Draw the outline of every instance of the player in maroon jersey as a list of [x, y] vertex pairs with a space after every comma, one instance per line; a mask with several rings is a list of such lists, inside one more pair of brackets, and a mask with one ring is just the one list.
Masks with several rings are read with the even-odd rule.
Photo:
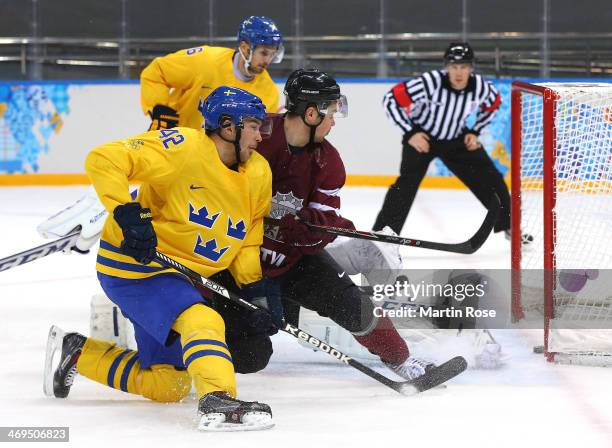
[[302, 222], [355, 229], [353, 223], [340, 215], [340, 191], [346, 180], [345, 168], [338, 152], [325, 138], [335, 124], [335, 118], [347, 116], [347, 102], [335, 80], [324, 71], [299, 69], [290, 74], [285, 86], [287, 114], [274, 118], [272, 136], [261, 143], [257, 149], [268, 161], [273, 172], [272, 205], [271, 217], [280, 219], [279, 226], [267, 226], [261, 251], [263, 275], [279, 283], [283, 301], [285, 320], [297, 326], [300, 305], [330, 319], [352, 333], [358, 342], [380, 358], [386, 365], [404, 378], [411, 379], [423, 374], [430, 364], [409, 356], [407, 345], [387, 317], [375, 317], [372, 299], [367, 295], [345, 275], [344, 271], [324, 249], [335, 239], [335, 235], [313, 232]]

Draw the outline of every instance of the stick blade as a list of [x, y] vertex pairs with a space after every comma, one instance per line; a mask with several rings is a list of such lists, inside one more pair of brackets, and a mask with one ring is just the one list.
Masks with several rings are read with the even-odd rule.
[[467, 362], [462, 356], [457, 356], [436, 367], [430, 369], [423, 375], [414, 380], [403, 383], [403, 384], [399, 392], [405, 395], [413, 395], [417, 393], [423, 392], [436, 387], [457, 376], [467, 369]]

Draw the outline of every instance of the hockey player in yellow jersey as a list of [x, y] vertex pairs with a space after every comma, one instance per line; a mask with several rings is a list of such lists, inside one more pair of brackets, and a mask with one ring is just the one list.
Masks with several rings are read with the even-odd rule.
[[[111, 387], [163, 402], [179, 401], [189, 393], [193, 381], [199, 400], [200, 430], [230, 430], [261, 429], [273, 426], [270, 406], [261, 403], [236, 400], [235, 371], [246, 373], [261, 369], [272, 354], [268, 336], [277, 331], [276, 319], [283, 319], [279, 293], [262, 278], [259, 255], [263, 237], [263, 218], [269, 213], [271, 201], [271, 172], [267, 161], [254, 150], [268, 127], [265, 107], [259, 98], [241, 89], [223, 86], [215, 90], [204, 103], [205, 131], [182, 127], [153, 131], [95, 148], [87, 157], [86, 170], [109, 216], [105, 224], [97, 260], [98, 279], [104, 291], [134, 325], [138, 351], [126, 350], [108, 342], [87, 338], [77, 333], [65, 333], [55, 325], [50, 331], [45, 368], [45, 393], [65, 398], [77, 373]], [[213, 299], [202, 295], [186, 278], [153, 262], [156, 250], [168, 254], [203, 275], [209, 276], [223, 270], [229, 271], [244, 297], [281, 314], [276, 316], [261, 310], [228, 323], [213, 307]], [[253, 346], [262, 347], [259, 338], [268, 344], [264, 364], [252, 365]], [[128, 183], [140, 183], [141, 187], [134, 202], [128, 190]], [[226, 339], [232, 326], [240, 326], [242, 338]]]
[[238, 34], [238, 49], [220, 47], [204, 46], [182, 50], [153, 60], [141, 73], [141, 105], [144, 113], [152, 117], [151, 130], [184, 126], [198, 129], [202, 127], [202, 115], [200, 111], [207, 96], [216, 88], [221, 85], [231, 86], [243, 89], [260, 97], [269, 112], [276, 112], [278, 108], [278, 90], [267, 71], [269, 64], [282, 61], [283, 54], [282, 35], [273, 21], [265, 17], [251, 16], [242, 21]]

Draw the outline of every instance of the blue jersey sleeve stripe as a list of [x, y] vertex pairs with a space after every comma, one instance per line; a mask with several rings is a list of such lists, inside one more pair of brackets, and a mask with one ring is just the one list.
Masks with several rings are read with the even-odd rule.
[[100, 248], [113, 252], [124, 255], [119, 247], [114, 246], [107, 242], [103, 240], [100, 240]]
[[133, 367], [138, 360], [138, 354], [133, 355], [126, 364], [122, 373], [120, 381], [120, 389], [125, 392], [128, 392], [127, 386], [129, 375], [130, 374]]
[[206, 356], [217, 356], [226, 359], [230, 362], [232, 362], [231, 357], [225, 353], [215, 350], [202, 350], [192, 353], [185, 361], [185, 366], [188, 368], [191, 363], [197, 359]]
[[161, 272], [167, 268], [161, 267], [151, 267], [142, 265], [134, 264], [112, 260], [108, 258], [98, 255], [97, 258], [97, 263], [108, 267], [127, 271], [145, 273]]
[[132, 351], [128, 350], [125, 350], [127, 351], [124, 351], [116, 357], [111, 366], [108, 373], [107, 379], [107, 383], [109, 387], [115, 388], [114, 383], [114, 378], [117, 370], [121, 361]]
[[197, 340], [193, 340], [186, 344], [183, 348], [183, 354], [184, 354], [191, 348], [198, 345], [213, 345], [217, 346], [222, 347], [229, 350], [228, 346], [224, 343], [220, 341], [216, 340], [208, 339], [199, 339]]

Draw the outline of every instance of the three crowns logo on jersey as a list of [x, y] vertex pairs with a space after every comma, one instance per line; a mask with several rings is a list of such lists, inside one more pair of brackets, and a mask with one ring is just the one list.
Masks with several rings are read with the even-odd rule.
[[[217, 239], [213, 238], [204, 242], [200, 233], [198, 231], [197, 239], [193, 251], [197, 254], [213, 262], [218, 262], [219, 260], [230, 247], [229, 245], [218, 249]], [[196, 210], [193, 205], [189, 202], [189, 221], [202, 227], [208, 229], [213, 229], [221, 214], [221, 211], [211, 214], [205, 205]], [[231, 217], [227, 216], [226, 224], [222, 228], [226, 236], [238, 240], [244, 240], [247, 232], [245, 222], [241, 219], [234, 223]], [[219, 229], [220, 224], [216, 226]]]

